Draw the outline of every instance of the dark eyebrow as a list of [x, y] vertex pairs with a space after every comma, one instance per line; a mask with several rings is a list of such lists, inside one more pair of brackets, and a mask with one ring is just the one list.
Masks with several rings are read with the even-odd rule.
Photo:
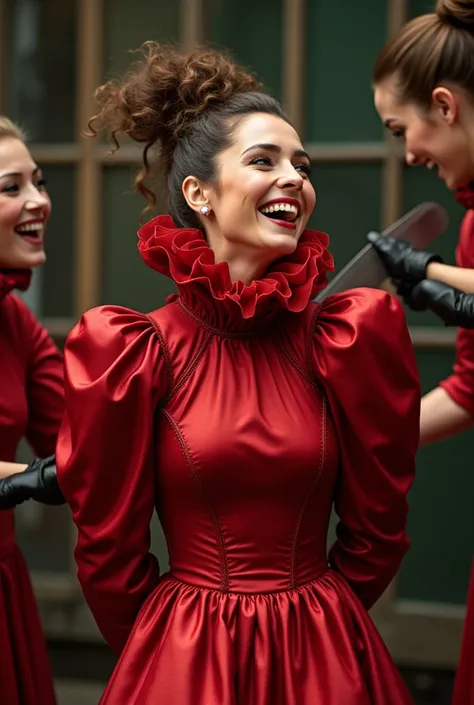
[[[242, 152], [242, 156], [248, 152], [252, 150], [259, 149], [267, 151], [271, 151], [281, 153], [282, 150], [280, 146], [274, 144], [266, 143], [260, 143], [251, 146]], [[311, 162], [309, 155], [303, 150], [295, 150], [292, 156], [305, 157]]]
[[[0, 178], [15, 177], [20, 177], [24, 175], [20, 172], [10, 172], [8, 173], [0, 174]], [[32, 172], [32, 176], [36, 175], [40, 170], [40, 167], [35, 167], [35, 168]]]
[[394, 120], [391, 117], [383, 122], [383, 124], [387, 129], [391, 129], [391, 125]]

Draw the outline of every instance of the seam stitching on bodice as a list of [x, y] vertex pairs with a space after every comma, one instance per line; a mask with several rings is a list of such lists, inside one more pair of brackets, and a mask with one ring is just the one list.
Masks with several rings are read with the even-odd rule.
[[225, 331], [217, 327], [212, 325], [192, 312], [180, 298], [175, 301], [185, 315], [193, 321], [196, 325], [209, 331], [215, 335], [225, 338], [249, 338], [259, 336], [261, 336], [263, 330], [266, 326], [263, 324], [253, 330], [237, 331], [232, 332], [230, 331]]
[[165, 397], [170, 394], [174, 384], [174, 378], [170, 352], [160, 327], [156, 321], [149, 315], [145, 314], [146, 317], [152, 325], [160, 343], [162, 350], [165, 366], [167, 381], [167, 388]]
[[193, 373], [203, 358], [211, 342], [214, 337], [213, 333], [209, 331], [205, 339], [199, 348], [197, 352], [188, 365], [178, 377], [173, 387], [166, 398], [165, 405], [173, 398]]
[[307, 372], [301, 365], [292, 352], [288, 349], [284, 343], [280, 343], [282, 344], [277, 348], [279, 352], [285, 356], [290, 363], [302, 378], [306, 381], [313, 387], [318, 387], [317, 383]]
[[327, 406], [326, 397], [323, 396], [321, 404], [321, 450], [320, 459], [316, 475], [309, 491], [299, 513], [296, 524], [294, 534], [290, 562], [290, 587], [293, 589], [296, 585], [296, 556], [299, 534], [304, 514], [310, 499], [321, 477], [326, 461], [327, 437]]
[[191, 456], [191, 452], [183, 433], [174, 419], [168, 411], [161, 409], [162, 413], [170, 425], [178, 441], [190, 471], [193, 480], [197, 488], [200, 492], [203, 498], [213, 522], [221, 560], [222, 580], [222, 585], [221, 589], [225, 592], [229, 592], [229, 573], [227, 559], [227, 553], [223, 536], [222, 528], [217, 515], [215, 512], [202, 482], [198, 471]]
[[[325, 579], [328, 573], [334, 574], [340, 580], [344, 580], [340, 574], [328, 565], [325, 569], [316, 576], [308, 580], [293, 587], [271, 590], [251, 592], [245, 592], [237, 590], [233, 590], [230, 594], [234, 597], [254, 600], [264, 597], [270, 597], [287, 594], [290, 592], [300, 592], [305, 590], [310, 586], [315, 583]], [[193, 584], [177, 577], [170, 572], [166, 576], [168, 580], [196, 591], [206, 593], [221, 593], [222, 591], [217, 588]]]
[[[314, 380], [313, 363], [314, 333], [317, 321], [318, 320], [322, 305], [320, 303], [315, 309], [311, 317], [307, 339], [306, 344], [306, 366], [308, 375]], [[318, 382], [315, 379], [316, 386], [320, 386]]]

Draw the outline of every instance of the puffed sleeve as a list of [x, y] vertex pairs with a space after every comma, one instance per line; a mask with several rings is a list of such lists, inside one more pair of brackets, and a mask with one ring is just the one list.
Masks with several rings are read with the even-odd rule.
[[394, 577], [409, 546], [406, 527], [408, 509], [407, 494], [414, 478], [416, 454], [419, 440], [420, 388], [415, 358], [403, 310], [397, 299], [386, 292], [360, 288], [330, 297], [324, 302], [314, 327], [313, 363], [316, 376], [326, 393], [338, 440], [340, 456], [340, 470], [335, 495], [335, 509], [338, 516], [337, 539], [329, 552], [330, 567], [341, 573], [368, 609], [376, 602]]
[[124, 308], [107, 306], [88, 311], [70, 334], [65, 346], [65, 389], [66, 409], [57, 444], [57, 464], [59, 485], [70, 507], [78, 532], [75, 554], [79, 578], [86, 600], [105, 639], [118, 654], [126, 643], [140, 607], [159, 581], [159, 564], [150, 551], [150, 522], [154, 508], [155, 493], [154, 474], [154, 417], [157, 406], [166, 393], [166, 375], [162, 351], [156, 331], [147, 317]]
[[63, 356], [49, 335], [46, 329], [42, 327], [31, 311], [24, 302], [15, 296], [9, 296], [10, 320], [13, 325], [12, 336], [19, 355], [24, 356], [26, 373], [26, 392], [28, 407], [28, 417], [25, 437], [37, 455], [44, 458], [55, 453], [56, 441], [64, 410], [63, 363]]
[[[465, 329], [459, 328], [457, 333], [456, 348], [456, 356], [452, 374], [445, 380], [438, 385], [443, 388], [453, 400], [457, 404], [474, 417], [474, 329]], [[474, 210], [469, 210], [464, 217], [461, 227], [459, 241], [456, 251], [457, 266], [474, 269]]]

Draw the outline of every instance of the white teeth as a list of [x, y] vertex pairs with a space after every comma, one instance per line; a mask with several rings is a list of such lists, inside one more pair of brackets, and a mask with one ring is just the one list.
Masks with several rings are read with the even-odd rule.
[[42, 231], [44, 226], [43, 227], [43, 223], [40, 223], [36, 222], [38, 223], [29, 223], [21, 224], [16, 227], [17, 232], [25, 233], [26, 232], [35, 232]]
[[430, 160], [426, 163], [426, 167], [431, 170], [435, 166], [436, 166], [435, 162], [434, 162]]
[[286, 203], [277, 203], [272, 205], [261, 208], [260, 210], [262, 214], [271, 213], [278, 211], [282, 211], [291, 212], [298, 216], [298, 209], [295, 205]]

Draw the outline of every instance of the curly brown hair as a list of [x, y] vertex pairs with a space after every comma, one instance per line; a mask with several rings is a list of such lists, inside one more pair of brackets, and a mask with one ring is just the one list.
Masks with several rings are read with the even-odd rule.
[[177, 224], [186, 227], [200, 227], [199, 221], [193, 210], [187, 205], [181, 189], [184, 179], [191, 174], [205, 183], [211, 183], [217, 177], [216, 156], [231, 144], [233, 131], [240, 117], [253, 112], [270, 113], [290, 122], [278, 102], [263, 92], [256, 78], [239, 66], [225, 53], [203, 48], [186, 53], [152, 42], [146, 42], [141, 48], [144, 57], [133, 65], [122, 80], [111, 80], [97, 89], [95, 97], [100, 109], [89, 121], [90, 136], [94, 136], [102, 129], [109, 133], [115, 145], [114, 151], [119, 148], [119, 135], [127, 135], [137, 142], [146, 144], [143, 153], [143, 165], [135, 180], [136, 189], [148, 200], [148, 209], [156, 205], [156, 194], [145, 184], [155, 174], [149, 159], [150, 150], [156, 151], [155, 165], [162, 167], [167, 177], [170, 212]]
[[375, 86], [390, 78], [394, 78], [396, 82], [397, 97], [400, 102], [414, 102], [425, 110], [431, 107], [433, 89], [442, 82], [450, 82], [462, 87], [474, 98], [474, 72], [473, 67], [474, 45], [474, 0], [437, 0], [436, 12], [417, 17], [405, 24], [383, 48], [376, 60], [372, 79]]

